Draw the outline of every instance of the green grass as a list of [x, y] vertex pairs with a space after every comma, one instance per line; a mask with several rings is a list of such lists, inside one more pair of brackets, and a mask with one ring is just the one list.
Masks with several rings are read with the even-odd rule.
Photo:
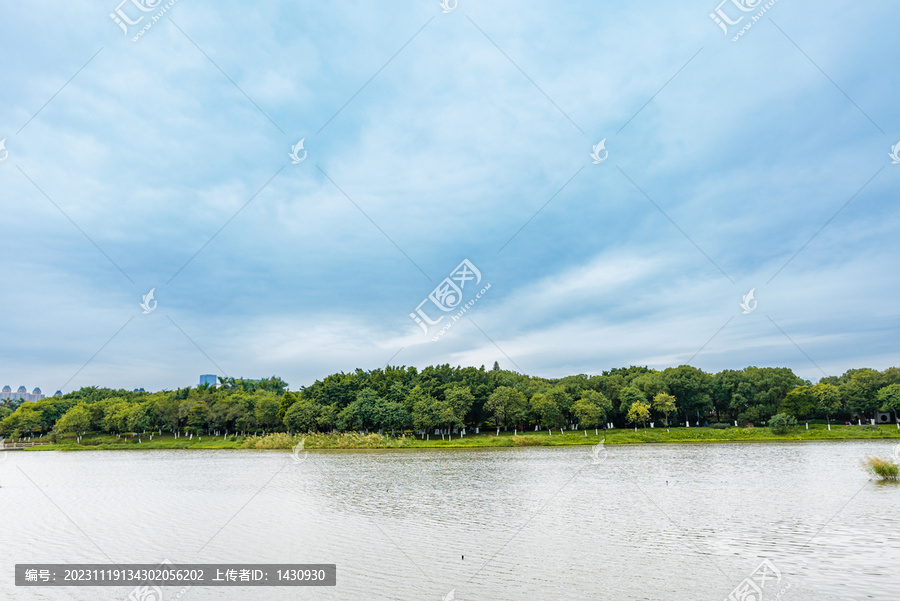
[[57, 442], [24, 449], [28, 451], [62, 450], [67, 451], [90, 450], [152, 450], [175, 449], [234, 449], [242, 447], [242, 437], [235, 441], [233, 436], [229, 434], [227, 442], [223, 437], [205, 436], [200, 437], [194, 436], [192, 440], [182, 436], [177, 439], [170, 433], [154, 434], [151, 442], [149, 434], [134, 437], [123, 435], [118, 438], [114, 435], [108, 434], [88, 434], [82, 437], [81, 443], [77, 443], [74, 435], [59, 436]]
[[594, 435], [594, 430], [588, 430], [588, 437], [582, 430], [548, 435], [547, 431], [518, 433], [501, 431], [498, 437], [494, 430], [478, 435], [470, 434], [463, 438], [455, 435], [448, 441], [432, 434], [429, 440], [421, 440], [418, 436], [393, 437], [374, 434], [310, 434], [290, 436], [282, 432], [263, 437], [237, 437], [230, 435], [227, 441], [221, 437], [203, 436], [201, 441], [195, 435], [192, 441], [185, 437], [174, 438], [170, 433], [156, 434], [151, 442], [149, 435], [135, 438], [102, 434], [84, 436], [80, 444], [76, 443], [74, 437], [67, 436], [56, 443], [34, 447], [25, 450], [147, 450], [170, 449], [289, 449], [304, 439], [304, 449], [460, 448], [583, 445], [596, 443], [606, 437], [606, 444], [689, 443], [837, 440], [900, 439], [900, 430], [893, 425], [878, 426], [875, 430], [832, 424], [832, 430], [828, 431], [825, 425], [810, 425], [809, 431], [802, 425], [785, 434], [778, 435], [763, 427], [751, 428], [730, 427], [726, 429], [700, 428], [672, 428], [669, 433], [663, 428], [616, 429]]
[[900, 480], [900, 465], [896, 462], [890, 459], [868, 456], [863, 462], [863, 468], [873, 476], [883, 481], [896, 481]]

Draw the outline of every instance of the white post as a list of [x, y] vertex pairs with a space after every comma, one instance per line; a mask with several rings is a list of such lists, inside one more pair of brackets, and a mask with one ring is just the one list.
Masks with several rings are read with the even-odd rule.
[[551, 436], [552, 436], [552, 429], [548, 428], [548, 435]]
[[809, 425], [807, 421], [806, 423], [806, 430], [810, 429], [809, 428]]
[[829, 422], [828, 427], [828, 431], [831, 431], [831, 427]]

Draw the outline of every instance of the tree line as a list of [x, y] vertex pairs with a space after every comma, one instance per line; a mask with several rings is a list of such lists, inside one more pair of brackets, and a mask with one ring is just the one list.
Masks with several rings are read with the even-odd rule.
[[891, 412], [896, 422], [900, 408], [900, 368], [849, 370], [841, 376], [825, 377], [815, 384], [797, 377], [789, 368], [749, 368], [708, 373], [687, 365], [659, 370], [634, 366], [609, 370], [599, 375], [575, 375], [552, 380], [503, 370], [495, 363], [493, 369], [439, 365], [421, 369], [400, 366], [333, 374], [293, 392], [278, 376], [255, 381], [220, 377], [218, 386], [203, 385], [170, 391], [140, 392], [89, 387], [36, 402], [7, 401], [0, 409], [0, 436], [16, 438], [41, 433], [124, 433], [163, 429], [180, 433], [229, 433], [365, 431], [399, 432], [486, 426], [548, 429], [570, 427], [588, 428], [634, 426], [654, 421], [664, 425], [698, 425], [709, 421], [759, 425], [781, 412], [802, 420], [846, 420], [852, 415], [867, 421], [878, 412]]

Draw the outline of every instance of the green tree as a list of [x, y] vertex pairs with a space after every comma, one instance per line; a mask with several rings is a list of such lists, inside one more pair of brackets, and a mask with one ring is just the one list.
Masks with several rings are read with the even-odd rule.
[[469, 386], [456, 385], [450, 388], [446, 389], [444, 395], [446, 403], [451, 407], [453, 414], [451, 422], [449, 424], [450, 427], [464, 427], [467, 416], [471, 409], [474, 402], [474, 397]]
[[647, 399], [652, 399], [658, 394], [668, 392], [664, 376], [659, 372], [652, 371], [639, 375], [632, 380], [630, 385], [642, 391]]
[[137, 403], [129, 407], [126, 421], [127, 423], [127, 429], [133, 432], [143, 432], [151, 426], [151, 419], [145, 403]]
[[786, 413], [793, 416], [798, 419], [803, 419], [807, 417], [818, 410], [818, 400], [813, 386], [798, 386], [788, 392], [782, 402], [781, 407], [782, 412]]
[[564, 418], [561, 409], [553, 395], [545, 393], [535, 393], [530, 400], [530, 404], [532, 411], [537, 417], [540, 424], [545, 428], [550, 429], [554, 427], [561, 426]]
[[661, 373], [666, 384], [667, 391], [678, 399], [679, 410], [685, 415], [686, 420], [707, 414], [713, 406], [711, 394], [713, 387], [713, 380], [712, 376], [703, 371], [688, 365], [682, 365], [676, 368], [668, 368]]
[[279, 398], [276, 394], [270, 392], [262, 395], [256, 400], [255, 409], [255, 418], [256, 426], [266, 431], [271, 431], [277, 428], [283, 423], [283, 419], [279, 419], [278, 415], [281, 407], [281, 402], [283, 397]]
[[605, 424], [608, 413], [612, 410], [612, 402], [603, 394], [595, 390], [589, 389], [583, 391], [579, 399], [575, 401], [572, 407], [573, 412], [579, 422], [585, 429], [591, 427], [597, 428], [599, 424]]
[[644, 394], [641, 390], [633, 386], [626, 386], [619, 393], [619, 410], [622, 415], [626, 415], [634, 403], [639, 402], [644, 403], [648, 402]]
[[432, 396], [424, 391], [418, 384], [410, 393], [409, 399], [412, 403], [412, 409], [411, 413], [413, 421], [414, 427], [427, 432], [429, 430], [443, 423], [444, 414], [444, 407]]
[[205, 405], [197, 404], [190, 408], [186, 417], [186, 421], [187, 427], [191, 429], [194, 433], [199, 434], [209, 427], [209, 410]]
[[776, 434], [785, 434], [789, 432], [797, 426], [797, 420], [792, 416], [785, 413], [780, 413], [771, 417], [768, 423], [768, 425], [771, 431]]
[[293, 403], [288, 410], [284, 419], [284, 424], [290, 431], [302, 432], [317, 431], [319, 424], [319, 408], [314, 402], [301, 396], [301, 398]]
[[819, 412], [825, 413], [829, 431], [830, 429], [830, 416], [838, 412], [842, 409], [842, 403], [840, 391], [838, 387], [832, 384], [824, 383], [820, 382], [811, 388], [811, 393], [816, 402], [816, 406]]
[[877, 392], [881, 385], [882, 376], [878, 371], [867, 368], [848, 370], [841, 378], [842, 382], [839, 386], [848, 410], [861, 414], [865, 420], [878, 409], [879, 403], [876, 397]]
[[669, 426], [668, 415], [677, 411], [677, 409], [675, 397], [665, 392], [659, 392], [653, 397], [652, 404], [654, 410], [664, 415], [664, 420], [667, 427]]
[[70, 409], [56, 422], [55, 429], [58, 433], [65, 433], [70, 432], [78, 434], [83, 434], [90, 427], [92, 415], [90, 410], [85, 403], [80, 403]]
[[499, 386], [492, 393], [484, 406], [484, 410], [488, 412], [493, 418], [496, 424], [505, 428], [518, 417], [523, 413], [527, 405], [527, 400], [524, 394], [512, 387], [508, 386]]
[[330, 430], [336, 426], [337, 417], [339, 412], [336, 405], [327, 405], [323, 406], [320, 406], [319, 413], [317, 420], [317, 424], [320, 430]]
[[560, 425], [567, 423], [572, 414], [573, 396], [567, 390], [565, 386], [561, 385], [557, 385], [546, 390], [544, 394], [553, 401], [558, 408], [560, 413]]
[[646, 428], [646, 422], [650, 416], [649, 410], [650, 406], [648, 403], [640, 401], [635, 401], [630, 407], [627, 413], [627, 421], [635, 425], [636, 426], [638, 422], [642, 423], [644, 428]]
[[106, 406], [102, 423], [105, 431], [119, 433], [124, 432], [127, 428], [127, 422], [131, 407], [129, 403], [124, 401], [120, 401]]
[[278, 414], [277, 416], [279, 421], [283, 421], [288, 410], [293, 403], [299, 398], [300, 394], [296, 394], [289, 392], [285, 392], [280, 398], [280, 402]]
[[894, 383], [879, 390], [877, 394], [877, 400], [881, 403], [880, 410], [887, 412], [894, 412], [895, 423], [898, 419], [898, 412], [900, 412], [900, 384]]
[[389, 430], [393, 432], [397, 430], [402, 430], [408, 425], [412, 423], [412, 418], [401, 402], [391, 401], [380, 397], [374, 408], [374, 426], [385, 431]]

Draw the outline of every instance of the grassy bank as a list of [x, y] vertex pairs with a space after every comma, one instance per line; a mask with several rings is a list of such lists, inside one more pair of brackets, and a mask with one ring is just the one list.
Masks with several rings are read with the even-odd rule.
[[[149, 434], [132, 437], [124, 435], [118, 437], [108, 434], [84, 435], [79, 444], [74, 436], [58, 437], [56, 443], [45, 444], [24, 449], [26, 451], [62, 450], [67, 451], [90, 450], [153, 450], [176, 449], [233, 449], [242, 448], [244, 438], [231, 436], [225, 441], [222, 437], [206, 436], [189, 438], [182, 436], [176, 439], [172, 433], [165, 433], [161, 435], [155, 433], [151, 441]], [[33, 442], [41, 443], [39, 439], [35, 438]]]
[[[561, 434], [556, 430], [551, 436], [545, 431], [514, 434], [501, 431], [498, 437], [493, 430], [479, 435], [453, 436], [451, 441], [431, 434], [430, 441], [411, 436], [393, 437], [374, 434], [311, 434], [290, 436], [281, 432], [263, 437], [243, 437], [231, 435], [227, 438], [208, 436], [176, 439], [170, 434], [135, 437], [104, 435], [85, 435], [79, 444], [74, 438], [59, 439], [56, 443], [33, 447], [25, 450], [150, 450], [173, 449], [257, 449], [261, 450], [290, 449], [303, 440], [305, 449], [461, 448], [491, 447], [556, 446], [594, 444], [605, 437], [602, 429], [597, 436], [593, 431], [571, 431]], [[831, 432], [823, 425], [811, 425], [808, 430], [801, 426], [788, 434], [776, 435], [767, 428], [674, 428], [667, 432], [664, 428], [642, 429], [615, 429], [605, 432], [606, 444], [741, 442], [892, 439], [900, 442], [900, 430], [893, 425], [873, 428], [839, 425], [832, 425]]]

